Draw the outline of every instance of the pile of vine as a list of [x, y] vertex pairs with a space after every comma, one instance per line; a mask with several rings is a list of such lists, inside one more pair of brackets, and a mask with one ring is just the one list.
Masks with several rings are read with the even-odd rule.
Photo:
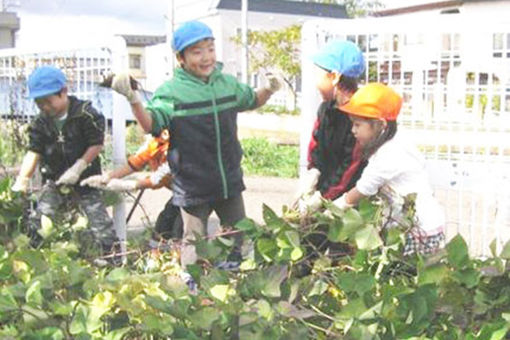
[[246, 242], [253, 245], [237, 273], [214, 268], [214, 264], [226, 257], [232, 245], [230, 240], [222, 236], [197, 242], [201, 262], [189, 269], [199, 285], [198, 294], [190, 295], [187, 287], [178, 277], [179, 268], [176, 252], [146, 251], [132, 243], [128, 244], [127, 263], [120, 267], [96, 267], [81, 251], [75, 235], [87, 225], [81, 217], [74, 217], [66, 223], [45, 220], [42, 232], [45, 242], [39, 249], [31, 247], [23, 229], [25, 199], [10, 192], [11, 179], [5, 179], [0, 182], [0, 338], [5, 339], [279, 339], [464, 339], [496, 340], [508, 338], [510, 326], [510, 281], [507, 263], [510, 258], [510, 244], [506, 243], [501, 252], [496, 253], [496, 243], [492, 244], [493, 257], [483, 259], [471, 258], [465, 241], [459, 236], [453, 238], [440, 253], [426, 258], [415, 256], [404, 258], [401, 254], [404, 231], [397, 228], [382, 232], [377, 228], [380, 217], [380, 203], [365, 201], [356, 209], [341, 211], [329, 207], [304, 221], [284, 207], [281, 216], [264, 205], [264, 224], [260, 225], [247, 218], [235, 227], [244, 232]]

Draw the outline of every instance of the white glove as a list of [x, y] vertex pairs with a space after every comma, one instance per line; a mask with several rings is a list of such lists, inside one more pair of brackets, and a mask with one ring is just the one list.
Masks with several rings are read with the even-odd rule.
[[110, 178], [108, 173], [103, 174], [91, 176], [81, 181], [80, 184], [82, 186], [87, 186], [95, 188], [102, 188], [109, 182]]
[[322, 206], [323, 200], [321, 193], [318, 191], [316, 191], [312, 194], [303, 196], [299, 201], [298, 205], [299, 211], [301, 216], [306, 215], [310, 213], [312, 213], [316, 211]]
[[345, 192], [342, 196], [332, 202], [335, 206], [342, 210], [345, 210], [354, 206], [353, 204], [350, 204], [346, 202], [346, 194]]
[[274, 93], [281, 89], [282, 88], [284, 84], [284, 80], [279, 76], [271, 73], [267, 73], [266, 75], [266, 79], [267, 83], [266, 87], [270, 92]]
[[74, 163], [72, 167], [65, 171], [56, 182], [57, 185], [73, 185], [77, 183], [81, 174], [87, 167], [88, 166], [87, 162], [80, 158]]
[[120, 192], [121, 191], [132, 191], [137, 189], [137, 181], [135, 180], [125, 180], [114, 178], [109, 181], [107, 186], [106, 187], [107, 190], [116, 191]]
[[11, 189], [14, 192], [26, 193], [28, 190], [29, 183], [30, 179], [26, 177], [20, 176], [18, 176], [14, 184]]
[[313, 194], [316, 191], [316, 187], [320, 176], [320, 172], [317, 168], [313, 168], [306, 171], [300, 178], [299, 183], [299, 187], [294, 199], [292, 206], [294, 207], [299, 207], [300, 202], [305, 196]]
[[121, 73], [115, 75], [112, 80], [111, 88], [118, 93], [125, 96], [130, 104], [141, 103], [141, 98], [139, 92], [131, 88], [130, 75], [127, 73]]
[[150, 176], [150, 180], [152, 184], [153, 185], [157, 185], [162, 181], [165, 176], [171, 175], [171, 170], [170, 170], [168, 162], [165, 162], [156, 169]]

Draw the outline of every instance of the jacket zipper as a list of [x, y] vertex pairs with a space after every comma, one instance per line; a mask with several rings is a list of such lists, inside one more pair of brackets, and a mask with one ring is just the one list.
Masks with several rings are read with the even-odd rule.
[[222, 181], [223, 191], [223, 195], [224, 199], [228, 199], [228, 189], [225, 172], [222, 160], [221, 139], [221, 133], [219, 123], [218, 112], [216, 104], [216, 98], [213, 86], [211, 82], [210, 86], [212, 94], [213, 111], [215, 123], [215, 130], [217, 138], [217, 143], [216, 148], [217, 146], [218, 163], [221, 177]]

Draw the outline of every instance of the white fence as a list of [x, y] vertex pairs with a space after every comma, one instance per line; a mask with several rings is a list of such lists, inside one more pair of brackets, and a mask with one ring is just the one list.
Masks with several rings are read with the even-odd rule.
[[434, 22], [420, 23], [411, 18], [401, 19], [397, 17], [350, 20], [322, 20], [304, 23], [302, 40], [303, 96], [302, 100], [303, 124], [300, 165], [302, 170], [306, 165], [306, 149], [319, 100], [315, 85], [313, 66], [309, 58], [330, 39], [347, 39], [357, 43], [364, 53], [367, 62], [364, 82], [384, 82], [403, 95], [404, 103], [399, 120], [399, 129], [409, 132], [426, 156], [430, 177], [438, 197], [445, 207], [447, 218], [447, 238], [460, 232], [469, 244], [473, 255], [487, 255], [490, 243], [496, 238], [500, 244], [510, 238], [510, 221], [508, 209], [510, 191], [510, 24], [486, 23], [482, 25], [473, 24], [472, 20], [450, 16], [446, 18], [438, 16]]

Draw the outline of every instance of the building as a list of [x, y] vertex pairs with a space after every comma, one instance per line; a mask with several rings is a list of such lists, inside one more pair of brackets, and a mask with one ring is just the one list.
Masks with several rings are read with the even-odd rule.
[[378, 11], [373, 15], [379, 17], [398, 16], [421, 17], [427, 17], [448, 14], [456, 14], [472, 16], [476, 17], [479, 20], [499, 18], [507, 18], [510, 10], [510, 0], [444, 0], [419, 5], [396, 8]]
[[11, 48], [15, 47], [15, 33], [19, 30], [20, 26], [20, 21], [18, 16], [14, 12], [0, 11], [0, 48]]

